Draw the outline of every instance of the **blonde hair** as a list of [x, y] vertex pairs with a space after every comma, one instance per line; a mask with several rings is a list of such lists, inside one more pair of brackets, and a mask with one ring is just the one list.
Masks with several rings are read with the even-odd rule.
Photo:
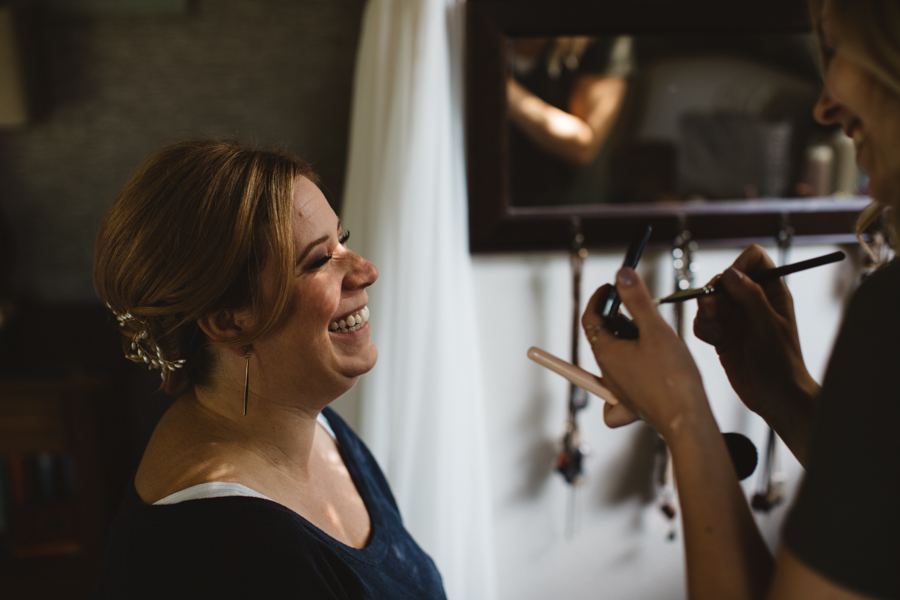
[[[167, 375], [163, 388], [170, 394], [208, 383], [214, 365], [209, 340], [196, 321], [224, 309], [250, 308], [259, 319], [233, 345], [244, 346], [275, 328], [288, 310], [294, 257], [291, 214], [294, 180], [301, 175], [317, 182], [311, 167], [298, 157], [280, 150], [248, 148], [234, 141], [202, 139], [179, 142], [160, 149], [144, 161], [119, 193], [101, 223], [96, 240], [94, 279], [98, 294], [118, 314], [130, 313], [134, 317], [121, 328], [127, 347], [134, 335], [146, 329], [148, 345], [156, 345], [166, 361], [185, 360], [185, 366]], [[267, 260], [275, 263], [276, 283], [272, 297], [263, 306], [260, 275]]]
[[[823, 69], [827, 67], [826, 62], [823, 22], [826, 17], [838, 26], [841, 34], [842, 51], [868, 71], [891, 92], [900, 97], [900, 2], [888, 0], [809, 0], [812, 22], [819, 44]], [[874, 202], [859, 215], [856, 226], [856, 233], [866, 251], [875, 259], [874, 252], [864, 241], [862, 235], [883, 213], [883, 205]], [[892, 232], [900, 231], [900, 190], [892, 197], [881, 200], [890, 204], [890, 220]]]

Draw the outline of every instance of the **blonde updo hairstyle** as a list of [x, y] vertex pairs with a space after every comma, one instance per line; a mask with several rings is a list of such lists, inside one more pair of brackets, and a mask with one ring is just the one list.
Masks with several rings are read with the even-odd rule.
[[[841, 36], [842, 51], [869, 72], [890, 91], [900, 98], [900, 2], [892, 0], [809, 0], [812, 21], [821, 51], [826, 47], [823, 26], [824, 18], [836, 24]], [[857, 235], [862, 243], [862, 234], [883, 212], [883, 203], [890, 206], [890, 220], [893, 232], [900, 232], [900, 189], [892, 197], [879, 199], [882, 204], [874, 202], [862, 211], [857, 222]], [[821, 57], [823, 69], [826, 68], [827, 56], [823, 50]]]
[[[215, 366], [210, 340], [196, 322], [221, 310], [251, 309], [258, 318], [232, 346], [244, 346], [277, 327], [288, 309], [294, 258], [291, 212], [294, 180], [301, 175], [318, 182], [310, 166], [300, 158], [280, 150], [248, 148], [236, 142], [204, 139], [184, 141], [162, 148], [146, 159], [123, 187], [101, 223], [96, 242], [93, 280], [100, 296], [118, 316], [128, 313], [135, 319], [126, 320], [121, 328], [127, 355], [134, 336], [145, 330], [144, 349], [157, 347], [165, 361], [185, 360], [183, 367], [167, 373], [162, 388], [168, 393], [178, 393], [193, 385], [207, 385]], [[260, 274], [267, 261], [274, 261], [277, 279], [273, 296], [262, 301]]]

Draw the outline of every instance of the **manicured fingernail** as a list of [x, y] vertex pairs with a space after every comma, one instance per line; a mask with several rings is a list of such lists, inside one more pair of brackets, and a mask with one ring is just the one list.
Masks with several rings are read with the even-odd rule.
[[730, 284], [738, 284], [742, 281], [744, 276], [741, 272], [737, 270], [732, 267], [726, 270], [723, 275], [723, 279]]
[[618, 272], [616, 278], [617, 286], [621, 286], [626, 287], [633, 285], [635, 280], [635, 273], [631, 268], [627, 267], [622, 267]]

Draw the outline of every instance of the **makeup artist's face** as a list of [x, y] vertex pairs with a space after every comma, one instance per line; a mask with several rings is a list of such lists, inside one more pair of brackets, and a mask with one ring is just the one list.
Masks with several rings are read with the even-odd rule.
[[825, 124], [841, 124], [845, 133], [853, 139], [856, 149], [858, 166], [870, 177], [869, 192], [873, 199], [885, 204], [892, 203], [900, 194], [900, 98], [857, 62], [846, 54], [846, 47], [842, 42], [840, 29], [826, 18], [823, 23], [824, 36], [823, 47], [826, 60], [824, 89], [814, 111], [816, 119]]
[[[259, 364], [268, 384], [287, 394], [301, 392], [329, 402], [348, 390], [361, 375], [373, 367], [377, 358], [377, 351], [370, 338], [366, 288], [377, 280], [378, 272], [374, 265], [346, 247], [347, 238], [338, 218], [317, 186], [305, 177], [298, 177], [295, 183], [292, 212], [294, 245], [296, 250], [291, 303], [287, 317], [278, 329], [254, 343], [254, 350], [259, 356]], [[272, 293], [274, 285], [274, 265], [270, 260], [263, 269], [264, 294]]]

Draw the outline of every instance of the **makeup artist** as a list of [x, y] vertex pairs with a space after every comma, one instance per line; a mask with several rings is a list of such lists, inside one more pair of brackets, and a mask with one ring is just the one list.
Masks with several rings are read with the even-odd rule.
[[[900, 338], [900, 264], [892, 261], [864, 281], [851, 301], [821, 388], [810, 376], [802, 359], [791, 296], [781, 280], [758, 285], [745, 275], [774, 266], [762, 249], [753, 245], [721, 276], [727, 293], [702, 299], [694, 328], [697, 336], [715, 346], [727, 375], [743, 402], [770, 423], [807, 470], [799, 495], [787, 519], [777, 556], [773, 559], [761, 537], [731, 465], [696, 366], [685, 345], [658, 313], [642, 280], [629, 268], [617, 273], [616, 288], [641, 333], [638, 340], [618, 339], [604, 329], [596, 310], [607, 290], [597, 290], [582, 321], [607, 385], [624, 403], [605, 407], [605, 420], [613, 428], [636, 420], [638, 414], [659, 431], [671, 451], [680, 498], [686, 554], [688, 594], [691, 599], [793, 598], [814, 599], [900, 598]], [[821, 52], [825, 84], [814, 114], [821, 123], [839, 125], [856, 144], [858, 165], [870, 176], [870, 193], [876, 205], [863, 212], [857, 227], [861, 230], [887, 206], [896, 231], [900, 229], [900, 4], [896, 0], [811, 0], [811, 10]]]
[[405, 530], [387, 482], [365, 445], [328, 405], [374, 366], [378, 353], [371, 340], [366, 288], [376, 282], [377, 268], [346, 246], [349, 235], [319, 189], [309, 164], [286, 152], [254, 149], [226, 141], [195, 140], [164, 147], [148, 158], [122, 189], [100, 226], [95, 253], [95, 284], [124, 335], [126, 357], [162, 374], [162, 388], [177, 398], [156, 427], [115, 519], [95, 598], [174, 598], [445, 599], [441, 579], [435, 565]]

